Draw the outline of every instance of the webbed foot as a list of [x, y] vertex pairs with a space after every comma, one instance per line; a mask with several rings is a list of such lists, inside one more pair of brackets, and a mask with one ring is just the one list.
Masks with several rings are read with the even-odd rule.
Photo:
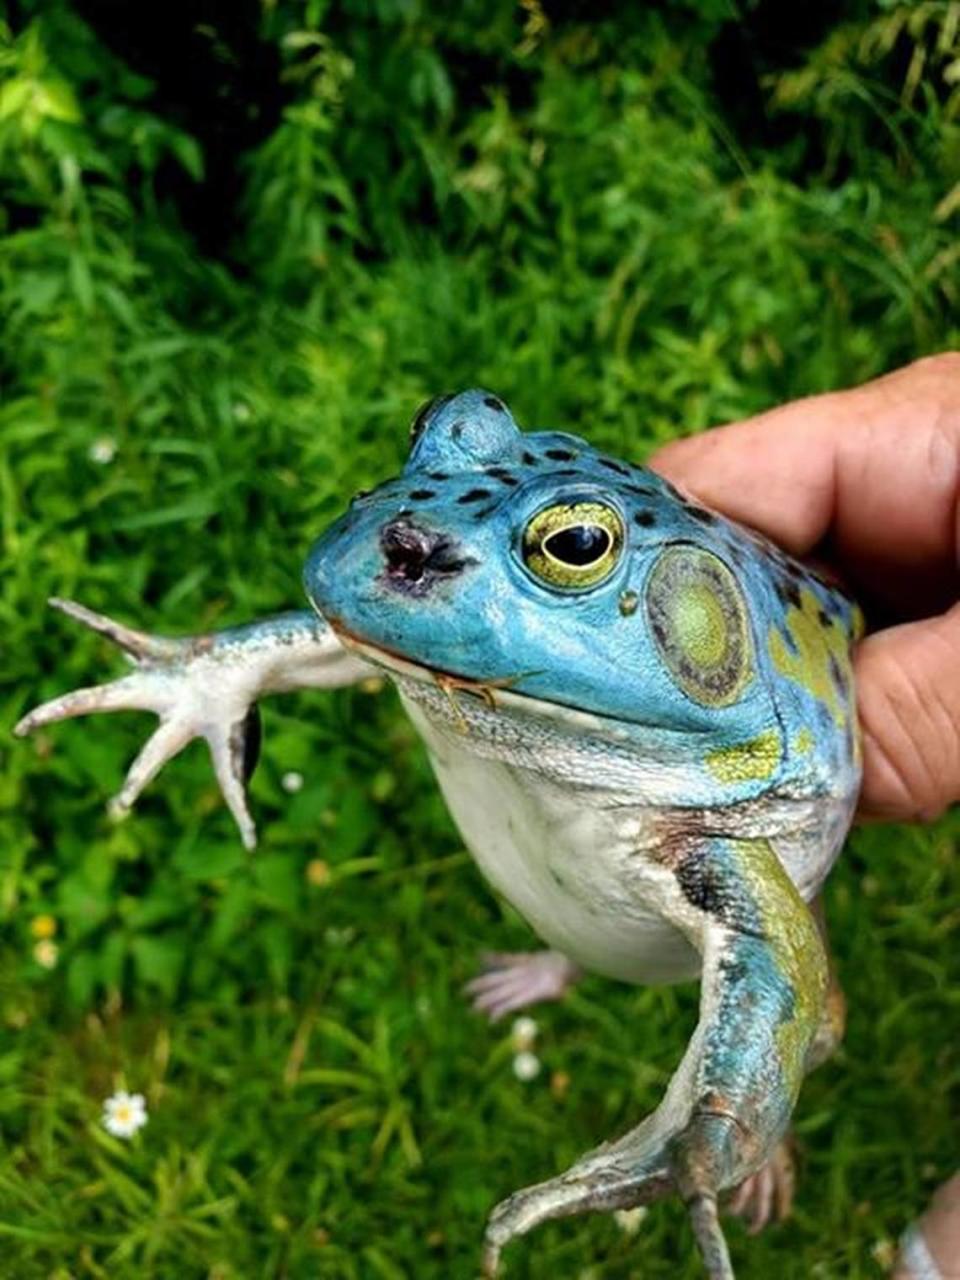
[[109, 805], [113, 817], [125, 817], [144, 788], [168, 761], [195, 737], [207, 741], [219, 786], [247, 848], [255, 847], [256, 833], [244, 789], [256, 763], [260, 739], [256, 699], [263, 694], [303, 687], [331, 687], [351, 683], [369, 672], [369, 665], [345, 651], [324, 621], [307, 611], [294, 612], [218, 632], [177, 639], [153, 636], [128, 627], [76, 603], [55, 598], [49, 604], [118, 645], [134, 669], [129, 675], [105, 684], [69, 692], [32, 710], [15, 726], [14, 733], [21, 737], [46, 724], [99, 711], [142, 710], [155, 712], [161, 723], [131, 766], [121, 790]]
[[474, 1009], [486, 1015], [493, 1024], [508, 1014], [538, 1003], [561, 999], [581, 976], [580, 968], [562, 954], [553, 950], [525, 953], [488, 953], [482, 957], [483, 971], [467, 983], [464, 989]]
[[135, 669], [131, 674], [108, 683], [69, 692], [30, 711], [14, 728], [15, 735], [24, 736], [42, 725], [99, 711], [148, 710], [158, 714], [161, 722], [130, 767], [121, 790], [107, 805], [115, 820], [126, 816], [143, 790], [167, 762], [195, 737], [203, 737], [208, 743], [218, 783], [247, 848], [256, 846], [256, 831], [245, 797], [245, 784], [255, 762], [260, 730], [251, 703], [249, 680], [239, 679], [222, 652], [214, 656], [216, 644], [211, 637], [176, 639], [152, 636], [128, 627], [75, 602], [52, 598], [50, 605], [115, 643]]
[[666, 1161], [657, 1162], [645, 1171], [636, 1165], [636, 1158], [643, 1155], [624, 1139], [599, 1149], [580, 1160], [564, 1174], [516, 1192], [496, 1206], [489, 1217], [484, 1238], [482, 1261], [484, 1277], [497, 1276], [502, 1251], [511, 1240], [528, 1232], [547, 1220], [589, 1211], [610, 1211], [635, 1207], [661, 1196], [671, 1189], [672, 1182]]
[[484, 1276], [497, 1276], [502, 1251], [509, 1242], [551, 1219], [592, 1211], [610, 1211], [642, 1205], [677, 1190], [686, 1198], [692, 1228], [710, 1280], [735, 1280], [728, 1250], [719, 1220], [716, 1193], [699, 1175], [716, 1159], [737, 1161], [743, 1158], [741, 1136], [726, 1118], [703, 1114], [696, 1116], [681, 1134], [670, 1134], [670, 1107], [662, 1107], [646, 1121], [617, 1142], [598, 1148], [561, 1176], [517, 1192], [495, 1208], [488, 1221], [483, 1248]]

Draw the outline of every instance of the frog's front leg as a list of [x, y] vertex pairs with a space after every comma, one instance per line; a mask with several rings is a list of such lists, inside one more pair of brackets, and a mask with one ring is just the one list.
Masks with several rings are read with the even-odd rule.
[[787, 1127], [804, 1072], [805, 1060], [821, 1019], [827, 982], [825, 955], [817, 926], [768, 841], [689, 836], [672, 845], [661, 861], [664, 913], [700, 947], [703, 961], [700, 1019], [685, 1055], [659, 1108], [633, 1131], [583, 1157], [565, 1174], [515, 1194], [493, 1211], [487, 1230], [484, 1261], [487, 1276], [496, 1274], [500, 1252], [509, 1240], [546, 1220], [587, 1211], [633, 1207], [676, 1190], [687, 1202], [695, 1235], [711, 1280], [731, 1280], [733, 1274], [717, 1211], [718, 1194], [741, 1183], [769, 1158]]
[[255, 827], [246, 802], [245, 787], [259, 752], [259, 720], [255, 702], [261, 695], [304, 687], [330, 688], [352, 683], [373, 671], [370, 665], [344, 650], [327, 624], [310, 611], [292, 612], [218, 632], [179, 639], [154, 636], [129, 628], [73, 602], [51, 599], [52, 606], [110, 639], [122, 649], [135, 670], [114, 682], [69, 692], [32, 710], [15, 726], [14, 733], [22, 736], [45, 724], [98, 711], [149, 710], [160, 716], [160, 724], [132, 764], [120, 792], [110, 803], [111, 814], [122, 818], [161, 767], [195, 737], [204, 737], [209, 747], [218, 783], [248, 849], [256, 844]]

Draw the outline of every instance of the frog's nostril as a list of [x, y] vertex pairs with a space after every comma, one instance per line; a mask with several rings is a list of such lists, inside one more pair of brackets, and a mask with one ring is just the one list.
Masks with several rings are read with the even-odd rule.
[[430, 556], [438, 539], [436, 535], [421, 529], [405, 520], [395, 520], [381, 530], [381, 545], [386, 561], [387, 577], [400, 579], [407, 582], [417, 582], [422, 579]]
[[381, 529], [380, 542], [386, 564], [383, 576], [387, 584], [400, 590], [413, 590], [413, 594], [420, 594], [438, 579], [454, 576], [468, 566], [476, 564], [474, 559], [465, 555], [456, 542], [447, 535], [424, 529], [405, 519], [395, 519]]

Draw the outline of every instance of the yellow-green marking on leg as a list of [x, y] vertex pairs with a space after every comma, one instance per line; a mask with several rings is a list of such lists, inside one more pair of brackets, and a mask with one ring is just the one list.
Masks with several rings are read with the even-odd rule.
[[780, 734], [775, 730], [769, 730], [744, 743], [716, 749], [706, 755], [706, 765], [711, 774], [720, 782], [735, 783], [767, 779], [773, 775], [782, 758]]

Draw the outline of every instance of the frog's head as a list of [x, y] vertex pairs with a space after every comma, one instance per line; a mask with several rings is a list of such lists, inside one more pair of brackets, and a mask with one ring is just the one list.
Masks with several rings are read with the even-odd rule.
[[759, 733], [774, 720], [746, 598], [735, 571], [734, 528], [687, 501], [655, 473], [604, 456], [576, 437], [552, 432], [523, 433], [497, 396], [477, 390], [431, 400], [414, 419], [410, 454], [401, 476], [358, 498], [311, 550], [304, 579], [313, 606], [352, 644], [383, 665], [446, 675], [531, 698], [531, 706], [549, 704], [647, 728], [707, 734], [714, 747]]

